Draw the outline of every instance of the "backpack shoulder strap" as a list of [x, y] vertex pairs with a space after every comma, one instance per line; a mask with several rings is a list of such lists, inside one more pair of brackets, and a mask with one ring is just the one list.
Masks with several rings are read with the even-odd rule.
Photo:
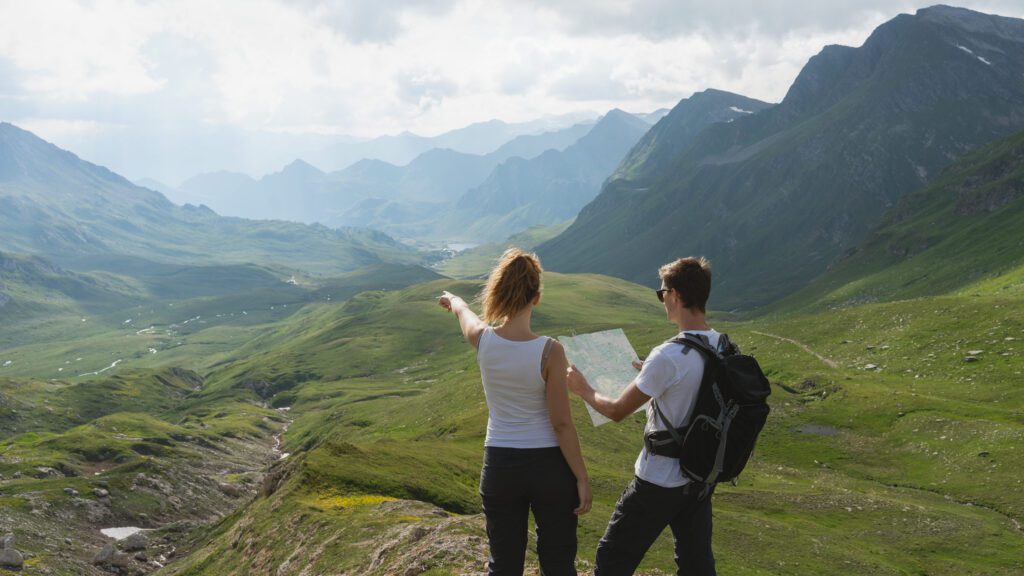
[[689, 333], [684, 333], [683, 337], [677, 337], [670, 340], [668, 342], [683, 346], [683, 354], [688, 354], [691, 349], [695, 349], [706, 359], [711, 357], [720, 355], [719, 351], [712, 347], [706, 336]]
[[683, 438], [671, 422], [667, 418], [660, 409], [655, 399], [652, 399], [651, 403], [666, 429], [669, 433], [675, 443], [682, 447], [683, 444]]

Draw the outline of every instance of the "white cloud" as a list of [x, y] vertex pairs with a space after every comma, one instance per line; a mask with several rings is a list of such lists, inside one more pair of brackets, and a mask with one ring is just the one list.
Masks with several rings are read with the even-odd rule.
[[[162, 83], [148, 74], [146, 62], [140, 57], [139, 48], [154, 30], [150, 15], [145, 8], [130, 2], [97, 0], [93, 6], [87, 7], [73, 1], [64, 0], [49, 2], [22, 2], [5, 4], [0, 22], [0, 54], [24, 72], [23, 88], [37, 98], [64, 100], [86, 99], [96, 94], [142, 94], [161, 89]], [[133, 25], [124, 25], [126, 20]]]
[[[52, 0], [45, 2], [0, 2], [0, 120], [27, 121], [70, 142], [87, 143], [85, 131], [149, 134], [219, 131], [375, 135], [410, 130], [429, 135], [491, 118], [523, 122], [543, 115], [622, 108], [641, 112], [671, 105], [695, 92], [713, 86], [769, 101], [780, 100], [805, 62], [826, 44], [860, 45], [875, 26], [903, 11], [911, 12], [929, 0], [800, 1], [707, 3], [696, 0], [394, 0], [302, 0], [294, 3], [281, 0]], [[1024, 5], [1006, 0], [965, 0], [969, 7], [1010, 16], [1024, 16]]]

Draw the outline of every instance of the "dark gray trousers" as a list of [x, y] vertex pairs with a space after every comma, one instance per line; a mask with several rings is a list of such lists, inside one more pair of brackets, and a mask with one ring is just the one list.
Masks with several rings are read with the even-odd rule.
[[493, 576], [522, 575], [527, 544], [528, 514], [531, 509], [536, 523], [538, 555], [542, 576], [576, 575], [575, 560], [577, 549], [577, 518], [572, 511], [579, 505], [575, 477], [558, 448], [521, 449], [486, 447], [480, 486], [490, 548], [489, 574]]
[[712, 523], [711, 493], [701, 496], [703, 486], [691, 485], [675, 488], [665, 488], [634, 477], [620, 497], [604, 535], [598, 545], [595, 576], [624, 576], [633, 574], [646, 552], [667, 525], [671, 528], [675, 541], [675, 559], [679, 575], [692, 576], [716, 576], [715, 563], [711, 545]]

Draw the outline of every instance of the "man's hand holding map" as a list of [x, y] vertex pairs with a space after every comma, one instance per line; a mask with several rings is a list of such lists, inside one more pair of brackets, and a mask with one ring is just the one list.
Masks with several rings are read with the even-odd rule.
[[[596, 391], [611, 398], [617, 398], [636, 376], [639, 363], [638, 357], [621, 328], [604, 331], [567, 337], [562, 335], [558, 340], [564, 347], [570, 364], [575, 364]], [[593, 424], [598, 426], [611, 421], [587, 405]], [[636, 411], [646, 408], [645, 404]]]

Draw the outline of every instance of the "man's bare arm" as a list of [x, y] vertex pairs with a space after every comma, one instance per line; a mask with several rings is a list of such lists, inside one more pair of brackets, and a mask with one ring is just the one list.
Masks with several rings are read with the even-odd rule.
[[622, 420], [634, 412], [651, 398], [638, 388], [635, 381], [631, 382], [617, 399], [613, 399], [597, 392], [589, 383], [584, 376], [573, 364], [567, 371], [567, 384], [570, 390], [579, 396], [599, 413], [617, 422]]

